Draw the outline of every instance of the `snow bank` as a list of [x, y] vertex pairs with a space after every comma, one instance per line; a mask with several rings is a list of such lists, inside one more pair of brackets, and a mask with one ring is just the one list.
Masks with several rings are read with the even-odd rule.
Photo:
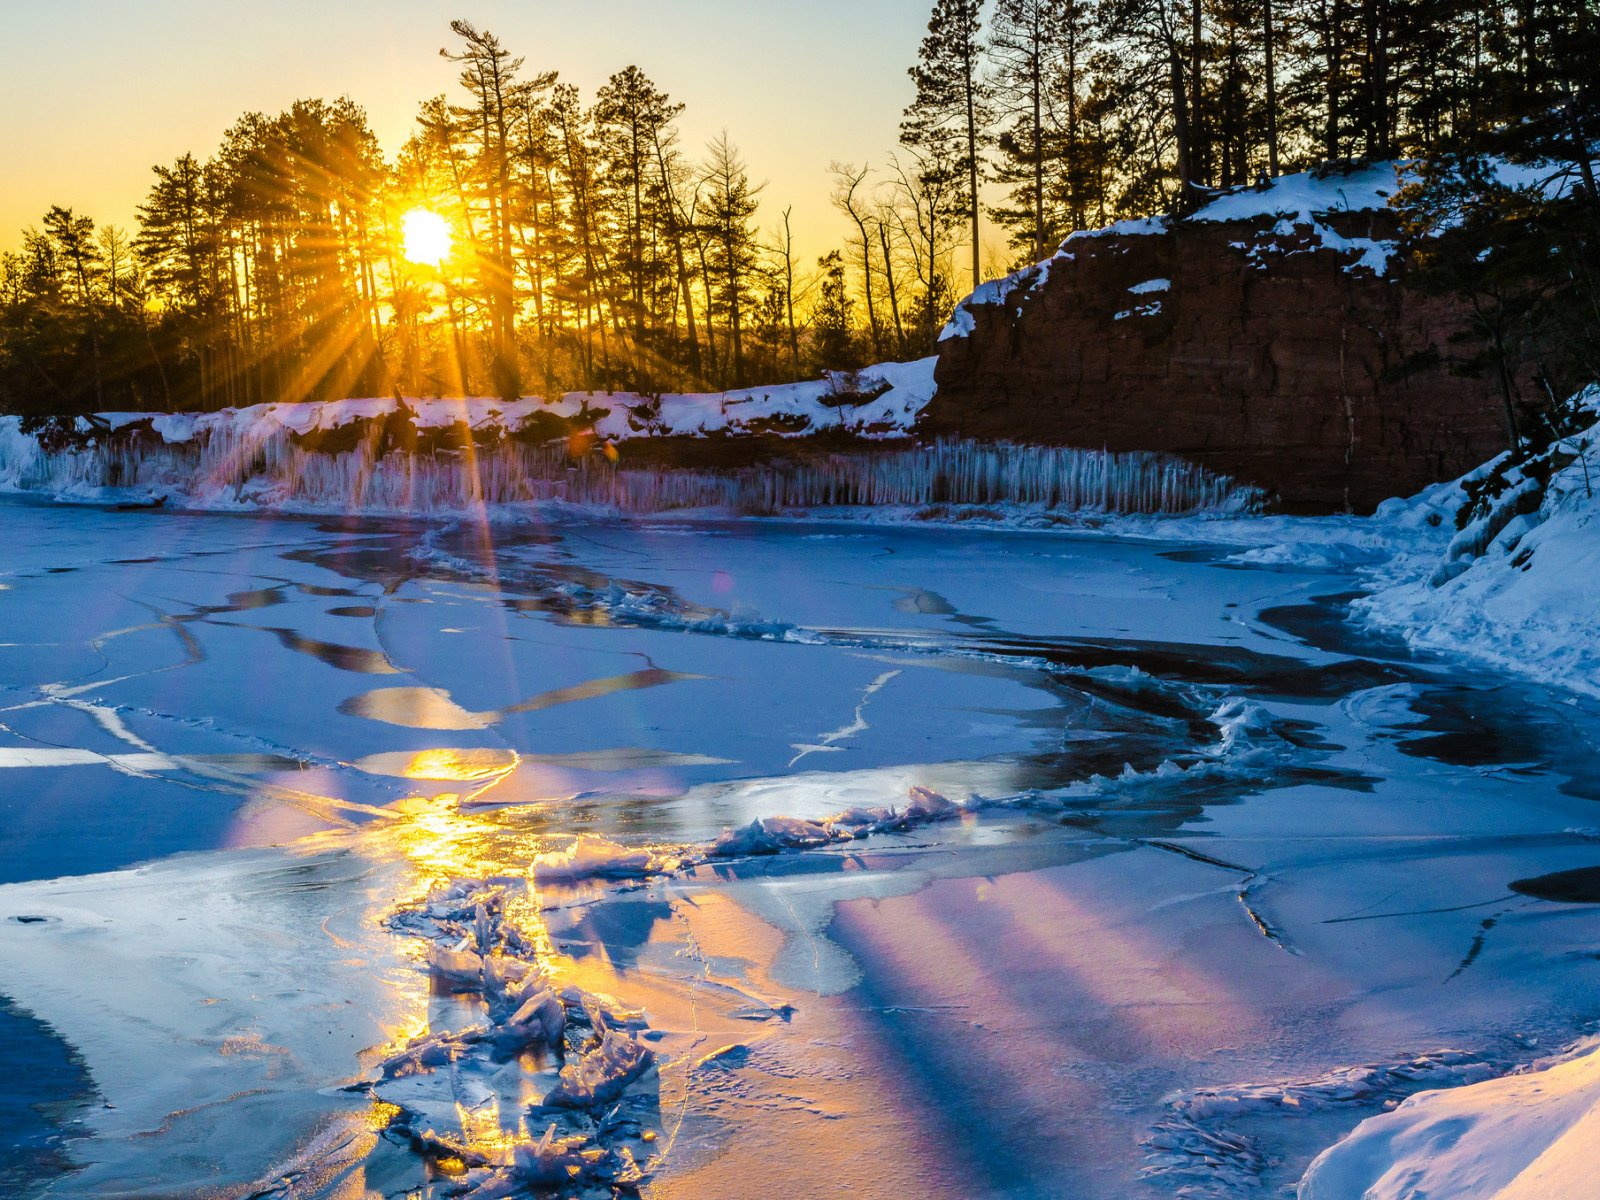
[[[1467, 489], [1499, 471], [1504, 485], [1450, 541], [1442, 554], [1404, 556], [1382, 573], [1376, 593], [1356, 603], [1356, 610], [1377, 624], [1395, 629], [1416, 647], [1465, 653], [1503, 668], [1600, 696], [1600, 591], [1593, 583], [1600, 575], [1600, 423], [1558, 445], [1549, 457], [1528, 468], [1507, 467], [1504, 458], [1413, 500], [1384, 506], [1376, 519], [1397, 522], [1437, 521], [1448, 531], [1467, 498]], [[1600, 389], [1584, 397], [1590, 409], [1600, 400]]]
[[[572, 392], [550, 402], [537, 396], [508, 401], [482, 397], [404, 400], [414, 429], [437, 430], [464, 425], [479, 434], [517, 435], [545, 416], [582, 421], [599, 437], [620, 442], [644, 437], [766, 433], [792, 437], [829, 429], [847, 429], [866, 437], [895, 437], [907, 434], [934, 393], [934, 357], [918, 361], [882, 364], [861, 371], [858, 378], [835, 372], [820, 380], [715, 393], [649, 395], [627, 392]], [[102, 418], [113, 432], [145, 420], [168, 445], [221, 435], [237, 441], [263, 440], [281, 431], [304, 436], [396, 414], [401, 403], [393, 398], [363, 398], [321, 402], [267, 404], [203, 414], [108, 413]]]
[[1422, 1197], [1448, 1197], [1452, 1200], [1590, 1200], [1596, 1193], [1596, 1147], [1600, 1145], [1600, 1052], [1592, 1044], [1577, 1052], [1544, 1062], [1527, 1071], [1447, 1091], [1431, 1091], [1410, 1097], [1394, 1110], [1366, 1120], [1349, 1136], [1313, 1161], [1299, 1188], [1299, 1200], [1418, 1200]]
[[[934, 357], [912, 362], [883, 364], [865, 369], [858, 374], [830, 373], [823, 380], [706, 394], [665, 394], [659, 400], [628, 393], [570, 393], [545, 410], [567, 418], [606, 409], [594, 427], [598, 436], [621, 441], [642, 436], [771, 433], [793, 437], [828, 429], [848, 429], [870, 438], [907, 436], [934, 393]], [[521, 401], [520, 406], [537, 405], [538, 401]]]

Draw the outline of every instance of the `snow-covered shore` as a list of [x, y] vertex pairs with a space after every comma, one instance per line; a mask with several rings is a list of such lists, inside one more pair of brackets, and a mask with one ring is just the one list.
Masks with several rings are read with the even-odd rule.
[[[1356, 603], [1356, 612], [1376, 624], [1398, 631], [1415, 647], [1467, 655], [1520, 674], [1591, 695], [1600, 695], [1600, 540], [1600, 430], [1599, 424], [1555, 447], [1548, 484], [1537, 477], [1543, 472], [1506, 469], [1504, 489], [1457, 531], [1456, 515], [1469, 500], [1465, 488], [1502, 469], [1503, 459], [1492, 462], [1462, 480], [1436, 488], [1415, 499], [1385, 506], [1374, 519], [1414, 527], [1435, 520], [1449, 544], [1426, 542], [1416, 552], [1400, 555], [1377, 573], [1374, 594]], [[1584, 398], [1591, 411], [1600, 400], [1599, 388]]]
[[[1377, 589], [1354, 604], [1357, 613], [1376, 625], [1394, 630], [1417, 648], [1470, 656], [1502, 669], [1587, 695], [1600, 695], [1600, 498], [1600, 423], [1558, 445], [1532, 467], [1513, 467], [1504, 458], [1419, 497], [1386, 505], [1374, 520], [1421, 529], [1436, 524], [1442, 533], [1377, 569]], [[1313, 1162], [1299, 1189], [1300, 1200], [1409, 1200], [1435, 1196], [1461, 1200], [1585, 1200], [1595, 1194], [1594, 1157], [1600, 1138], [1600, 1046], [1591, 1040], [1519, 1073], [1454, 1089], [1422, 1093], [1367, 1121]], [[1489, 480], [1500, 483], [1496, 495], [1468, 510], [1470, 493]], [[1600, 389], [1591, 389], [1581, 401], [1591, 412], [1600, 400]], [[1456, 515], [1465, 510], [1472, 515], [1457, 528]]]

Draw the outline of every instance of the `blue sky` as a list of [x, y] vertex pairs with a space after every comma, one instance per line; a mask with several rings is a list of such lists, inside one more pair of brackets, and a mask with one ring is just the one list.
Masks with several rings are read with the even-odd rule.
[[804, 253], [817, 254], [842, 238], [844, 229], [828, 208], [829, 159], [883, 162], [895, 143], [899, 115], [912, 90], [905, 70], [914, 59], [932, 0], [809, 0], [789, 4], [754, 0], [452, 0], [272, 0], [268, 3], [224, 0], [0, 0], [0, 247], [14, 247], [18, 231], [57, 202], [106, 221], [130, 225], [154, 165], [189, 151], [208, 156], [231, 121], [246, 110], [279, 111], [297, 97], [348, 95], [365, 106], [388, 153], [407, 137], [418, 101], [454, 87], [455, 69], [436, 52], [452, 40], [447, 22], [461, 16], [495, 32], [534, 69], [556, 69], [588, 95], [612, 73], [633, 62], [688, 108], [682, 123], [687, 146], [697, 148], [724, 126], [744, 152], [756, 181], [766, 180], [764, 225], [791, 203]]

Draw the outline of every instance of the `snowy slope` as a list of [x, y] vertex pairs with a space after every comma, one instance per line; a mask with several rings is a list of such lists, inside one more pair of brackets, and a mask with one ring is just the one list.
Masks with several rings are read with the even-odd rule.
[[[1383, 586], [1356, 608], [1375, 623], [1397, 629], [1415, 646], [1468, 654], [1506, 668], [1593, 695], [1600, 694], [1600, 540], [1600, 428], [1600, 423], [1563, 444], [1571, 460], [1551, 476], [1547, 487], [1515, 470], [1507, 472], [1507, 485], [1492, 507], [1452, 538], [1442, 557], [1412, 556], [1397, 560], [1384, 574]], [[1378, 519], [1403, 522], [1437, 511], [1446, 529], [1465, 496], [1460, 483], [1441, 487], [1412, 501], [1394, 502], [1379, 511]], [[1499, 464], [1490, 463], [1461, 482], [1483, 477]], [[1600, 390], [1591, 390], [1585, 400], [1592, 409], [1600, 400]]]
[[1300, 1185], [1299, 1200], [1421, 1200], [1426, 1197], [1455, 1200], [1591, 1200], [1596, 1194], [1596, 1153], [1600, 1143], [1600, 1052], [1591, 1047], [1536, 1070], [1452, 1090], [1427, 1092], [1408, 1099], [1395, 1110], [1369, 1119], [1313, 1163]]

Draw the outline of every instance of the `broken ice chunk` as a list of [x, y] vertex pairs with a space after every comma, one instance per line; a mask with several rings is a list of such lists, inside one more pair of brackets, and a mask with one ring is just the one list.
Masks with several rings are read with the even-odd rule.
[[533, 864], [532, 875], [536, 883], [570, 882], [592, 879], [617, 879], [640, 878], [673, 870], [680, 864], [676, 858], [645, 849], [631, 850], [606, 839], [581, 833], [566, 850], [539, 854]]
[[655, 1060], [653, 1052], [631, 1036], [613, 1031], [607, 1031], [596, 1048], [583, 1055], [580, 1060], [563, 1067], [558, 1084], [546, 1097], [545, 1104], [551, 1107], [590, 1109], [612, 1103], [619, 1099], [630, 1085], [651, 1069]]
[[725, 831], [712, 845], [709, 852], [711, 857], [733, 857], [774, 854], [786, 849], [815, 847], [836, 840], [822, 823], [789, 817], [770, 817], [758, 819], [741, 828]]
[[475, 992], [481, 990], [483, 983], [484, 960], [482, 956], [474, 950], [466, 948], [464, 944], [454, 949], [436, 946], [428, 946], [427, 959], [436, 989], [448, 992]]

